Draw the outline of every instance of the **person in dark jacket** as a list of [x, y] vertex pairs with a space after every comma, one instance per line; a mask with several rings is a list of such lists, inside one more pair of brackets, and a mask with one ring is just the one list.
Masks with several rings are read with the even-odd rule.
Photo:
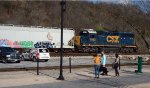
[[116, 59], [115, 57], [114, 67], [115, 71], [115, 76], [119, 76], [119, 72], [118, 69], [120, 62], [120, 58], [118, 54], [115, 54]]

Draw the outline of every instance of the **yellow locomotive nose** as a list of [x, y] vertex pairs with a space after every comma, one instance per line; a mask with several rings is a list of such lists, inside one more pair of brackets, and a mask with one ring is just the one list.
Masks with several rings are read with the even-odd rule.
[[75, 45], [80, 46], [80, 36], [76, 36], [75, 35], [74, 40]]

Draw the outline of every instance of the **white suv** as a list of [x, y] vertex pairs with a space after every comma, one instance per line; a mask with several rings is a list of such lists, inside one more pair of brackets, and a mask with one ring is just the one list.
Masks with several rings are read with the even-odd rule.
[[46, 48], [36, 48], [28, 50], [28, 52], [26, 52], [22, 53], [22, 56], [23, 60], [28, 60], [37, 61], [38, 58], [41, 62], [42, 61], [44, 60], [46, 63], [50, 58], [50, 54], [48, 49]]
[[48, 49], [46, 48], [34, 48], [36, 49], [31, 49], [30, 53], [30, 57], [32, 60], [33, 61], [37, 61], [37, 59], [42, 60], [44, 60], [46, 63], [50, 58], [50, 54]]

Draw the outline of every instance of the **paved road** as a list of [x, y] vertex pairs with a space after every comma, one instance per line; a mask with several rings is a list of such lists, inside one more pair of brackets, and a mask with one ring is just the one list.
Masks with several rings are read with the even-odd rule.
[[[36, 62], [28, 61], [21, 61], [21, 63], [9, 63], [5, 64], [0, 62], [0, 68], [19, 68], [32, 67], [36, 67], [37, 65], [37, 63]], [[81, 57], [77, 56], [79, 57], [70, 57], [72, 58], [71, 60], [71, 64], [74, 65], [93, 65], [93, 57], [91, 56], [79, 56]], [[59, 66], [60, 64], [60, 57], [53, 57], [47, 62], [40, 62], [40, 67], [51, 66]], [[121, 64], [126, 63], [137, 63], [137, 62], [136, 60], [132, 60], [126, 59], [122, 58], [124, 59], [121, 59]], [[69, 64], [69, 57], [64, 57], [63, 60], [63, 64], [64, 66], [68, 66]], [[107, 64], [110, 64], [114, 62], [114, 57], [109, 57], [107, 60]]]
[[114, 77], [114, 71], [112, 68], [108, 68], [109, 72], [109, 75], [107, 76], [100, 76], [100, 78], [95, 80], [93, 72], [93, 68], [88, 68], [72, 69], [72, 74], [71, 72], [70, 74], [68, 69], [62, 70], [65, 72], [63, 72], [65, 79], [64, 81], [56, 80], [56, 79], [59, 75], [59, 70], [42, 70], [40, 71], [40, 75], [36, 76], [36, 71], [29, 71], [11, 72], [1, 72], [0, 75], [0, 88], [149, 88], [150, 84], [150, 65], [146, 65], [148, 66], [143, 66], [143, 73], [137, 73], [139, 74], [134, 73], [134, 69], [135, 70], [138, 68], [135, 66], [125, 66], [121, 68], [120, 73], [120, 77]]

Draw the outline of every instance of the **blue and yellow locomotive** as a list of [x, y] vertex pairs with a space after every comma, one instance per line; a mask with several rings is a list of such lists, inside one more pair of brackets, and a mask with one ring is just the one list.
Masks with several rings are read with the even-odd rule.
[[84, 30], [80, 32], [79, 36], [76, 36], [75, 39], [75, 47], [76, 51], [83, 52], [99, 52], [103, 51], [108, 52], [135, 52], [137, 51], [137, 47], [135, 43], [134, 33], [130, 32], [125, 32], [109, 31], [95, 31], [92, 29], [84, 29]]

